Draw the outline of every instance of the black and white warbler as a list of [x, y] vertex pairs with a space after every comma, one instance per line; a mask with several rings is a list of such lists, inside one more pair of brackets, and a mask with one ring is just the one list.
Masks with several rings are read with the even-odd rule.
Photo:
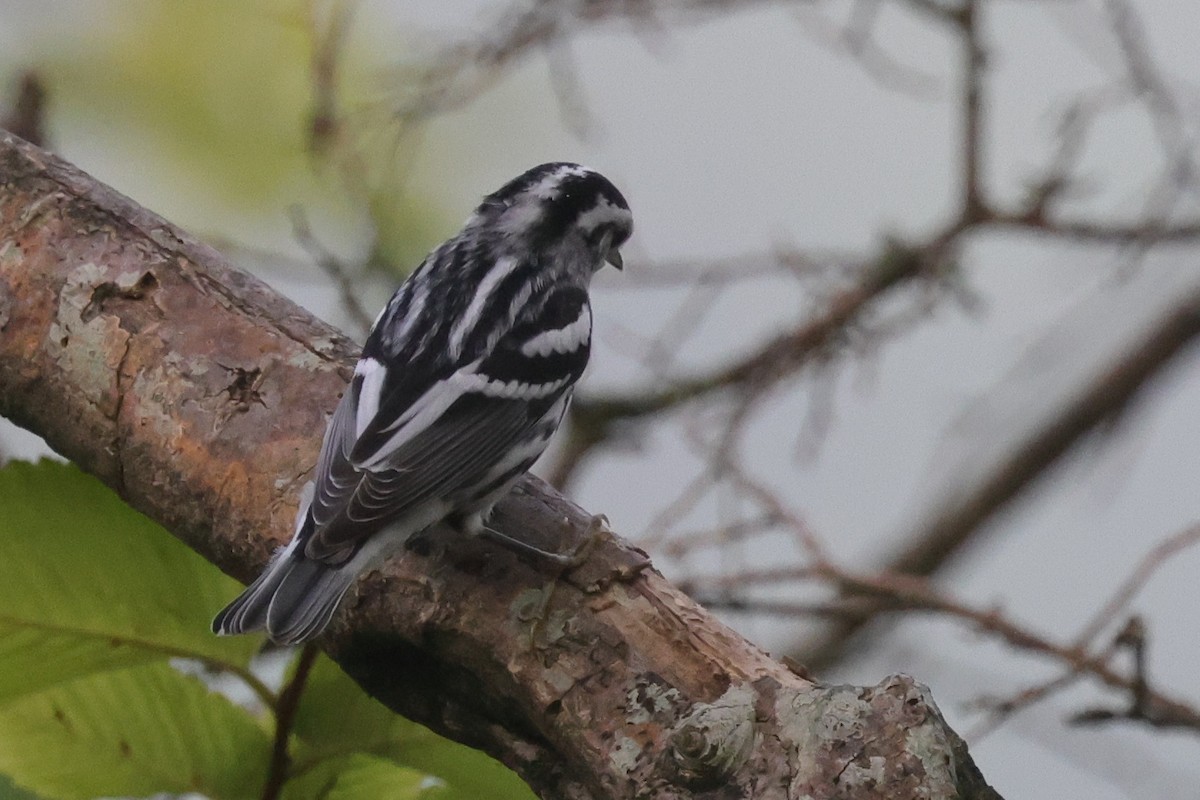
[[[314, 638], [327, 626], [340, 599], [364, 568], [417, 532], [442, 521], [469, 535], [490, 531], [484, 526], [489, 512], [542, 453], [559, 424], [589, 357], [592, 321], [588, 293], [592, 275], [606, 263], [622, 268], [619, 250], [632, 233], [632, 216], [623, 195], [602, 175], [573, 163], [550, 163], [533, 168], [485, 198], [457, 235], [436, 248], [398, 289], [373, 325], [351, 383], [327, 427], [313, 482], [306, 489], [291, 543], [279, 551], [259, 578], [213, 620], [213, 631], [230, 635], [264, 628], [277, 643], [294, 644]], [[535, 550], [533, 546], [509, 539], [509, 545]]]

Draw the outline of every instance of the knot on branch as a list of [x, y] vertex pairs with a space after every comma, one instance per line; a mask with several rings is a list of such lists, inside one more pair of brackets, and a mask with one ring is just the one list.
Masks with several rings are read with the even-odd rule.
[[683, 781], [690, 785], [711, 784], [735, 773], [753, 752], [757, 737], [755, 726], [755, 692], [752, 687], [743, 684], [731, 686], [720, 698], [711, 703], [699, 703], [681, 720], [670, 740], [670, 751]]

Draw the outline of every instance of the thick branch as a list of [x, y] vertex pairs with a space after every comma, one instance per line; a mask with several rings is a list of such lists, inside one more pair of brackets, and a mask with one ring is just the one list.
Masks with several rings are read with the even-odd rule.
[[[322, 644], [361, 685], [395, 710], [503, 759], [545, 797], [588, 798], [796, 797], [895, 798], [993, 797], [923, 688], [904, 677], [867, 688], [817, 686], [793, 674], [710, 616], [650, 568], [641, 553], [611, 536], [569, 577], [556, 581], [502, 549], [437, 530], [361, 581]], [[47, 153], [6, 135], [0, 144], [0, 412], [34, 431], [231, 574], [248, 580], [288, 533], [300, 486], [312, 467], [325, 421], [346, 381], [355, 349], [345, 338], [223, 261], [213, 250]], [[499, 509], [495, 524], [512, 534], [559, 550], [588, 526], [588, 515], [535, 479], [527, 479]]]

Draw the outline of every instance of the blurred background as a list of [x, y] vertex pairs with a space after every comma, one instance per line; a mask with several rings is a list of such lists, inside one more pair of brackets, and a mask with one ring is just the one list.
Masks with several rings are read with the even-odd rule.
[[[908, 672], [926, 684], [992, 784], [1007, 798], [1194, 798], [1200, 795], [1200, 701], [1191, 678], [1199, 653], [1200, 547], [1200, 284], [1200, 65], [1194, 53], [1200, 6], [1185, 0], [1057, 0], [1043, 3], [972, 0], [619, 0], [502, 2], [233, 0], [0, 0], [0, 126], [20, 132], [217, 247], [234, 262], [358, 338], [406, 272], [462, 222], [479, 198], [534, 163], [576, 160], [603, 171], [628, 197], [637, 225], [622, 272], [600, 272], [593, 290], [597, 344], [569, 422], [536, 470], [650, 552], [659, 568], [755, 642], [833, 682], [874, 683], [890, 673]], [[4, 423], [0, 452], [6, 460], [44, 454], [40, 440]]]

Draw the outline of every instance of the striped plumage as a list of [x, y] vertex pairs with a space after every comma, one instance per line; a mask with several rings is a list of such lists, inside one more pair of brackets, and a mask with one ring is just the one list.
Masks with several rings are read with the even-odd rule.
[[619, 249], [632, 232], [632, 218], [622, 194], [600, 174], [575, 164], [552, 163], [533, 168], [484, 199], [457, 235], [434, 250], [393, 296], [372, 327], [351, 383], [327, 427], [313, 484], [306, 490], [291, 543], [277, 554], [263, 574], [213, 621], [214, 631], [227, 635], [265, 628], [274, 641], [290, 644], [312, 639], [325, 628], [342, 596], [362, 569], [418, 531], [443, 520], [466, 533], [479, 533], [491, 508], [542, 453], [561, 420], [590, 352], [591, 318], [588, 293], [591, 277], [606, 261], [620, 267]]

